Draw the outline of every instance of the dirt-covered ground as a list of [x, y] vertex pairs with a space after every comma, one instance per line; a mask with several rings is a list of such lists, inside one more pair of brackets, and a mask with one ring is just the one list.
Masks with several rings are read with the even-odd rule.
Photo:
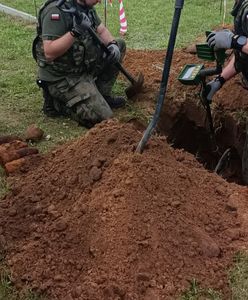
[[[135, 150], [143, 132], [134, 125], [111, 120], [97, 125], [85, 135], [70, 143], [61, 146], [45, 156], [33, 158], [17, 175], [8, 178], [13, 190], [0, 201], [0, 248], [6, 252], [6, 261], [10, 269], [13, 282], [20, 289], [28, 286], [36, 290], [44, 292], [52, 299], [59, 300], [79, 299], [84, 300], [144, 300], [175, 299], [189, 286], [189, 282], [195, 277], [203, 287], [210, 287], [223, 292], [223, 299], [231, 299], [227, 275], [227, 270], [231, 267], [234, 254], [239, 250], [247, 248], [248, 220], [247, 210], [248, 191], [247, 187], [228, 182], [219, 176], [206, 170], [195, 158], [192, 154], [171, 147], [164, 136], [153, 136], [142, 154], [136, 153]], [[196, 88], [182, 86], [175, 79], [185, 63], [195, 62], [195, 58], [186, 52], [175, 52], [168, 95], [160, 122], [160, 132], [171, 134], [175, 133], [174, 125], [183, 116], [202, 127], [204, 122], [204, 113], [199, 106], [186, 101], [196, 102]], [[161, 67], [164, 57], [164, 52], [151, 52], [129, 51], [125, 64], [132, 73], [140, 71], [144, 72], [146, 82], [143, 93], [137, 97], [136, 102], [152, 111], [161, 76]], [[218, 107], [224, 107], [226, 113], [247, 109], [246, 93], [235, 80], [225, 86], [216, 100]], [[196, 138], [185, 134], [188, 143]]]

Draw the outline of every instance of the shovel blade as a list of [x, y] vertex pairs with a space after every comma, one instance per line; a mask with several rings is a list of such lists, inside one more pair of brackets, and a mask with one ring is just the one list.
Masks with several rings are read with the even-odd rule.
[[144, 75], [141, 73], [139, 73], [137, 78], [138, 79], [134, 81], [130, 86], [126, 88], [125, 92], [127, 96], [128, 100], [129, 99], [133, 97], [137, 94], [141, 92], [143, 86], [144, 80]]

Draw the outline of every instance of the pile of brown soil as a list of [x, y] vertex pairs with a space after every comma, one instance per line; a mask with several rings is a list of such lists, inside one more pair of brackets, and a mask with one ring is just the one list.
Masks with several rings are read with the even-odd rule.
[[189, 285], [189, 281], [195, 278], [203, 285], [221, 290], [227, 300], [230, 294], [226, 272], [232, 262], [233, 254], [246, 243], [247, 218], [240, 213], [246, 211], [247, 188], [228, 183], [218, 176], [207, 171], [189, 154], [173, 149], [166, 143], [164, 138], [152, 137], [142, 155], [134, 152], [142, 134], [130, 124], [120, 124], [114, 120], [100, 124], [92, 129], [83, 137], [61, 147], [44, 157], [39, 165], [12, 179], [12, 192], [0, 202], [0, 240], [7, 253], [6, 259], [11, 271], [13, 281], [17, 287], [22, 288], [27, 285], [38, 290], [45, 291], [51, 299], [68, 300], [72, 299], [93, 300], [111, 299], [136, 300], [174, 299]]

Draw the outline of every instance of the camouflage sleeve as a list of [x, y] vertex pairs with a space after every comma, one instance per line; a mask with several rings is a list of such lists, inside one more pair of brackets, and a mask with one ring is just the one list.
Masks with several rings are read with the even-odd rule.
[[48, 8], [44, 10], [42, 16], [41, 15], [42, 35], [42, 39], [45, 40], [54, 40], [62, 36], [67, 32], [69, 31], [69, 29], [66, 20], [67, 20], [65, 14], [61, 10], [56, 7], [48, 7]]

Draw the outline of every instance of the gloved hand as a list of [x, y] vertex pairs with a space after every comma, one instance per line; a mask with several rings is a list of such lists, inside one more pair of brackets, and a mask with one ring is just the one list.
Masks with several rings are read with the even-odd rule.
[[212, 99], [215, 94], [223, 85], [225, 83], [225, 79], [221, 76], [219, 75], [214, 79], [208, 83], [207, 83], [205, 91], [202, 92], [205, 94], [201, 95], [211, 103], [212, 101]]
[[110, 52], [110, 53], [106, 58], [108, 62], [113, 64], [120, 61], [121, 57], [121, 54], [118, 46], [116, 42], [111, 42], [107, 47]]
[[92, 25], [90, 20], [86, 14], [82, 12], [81, 14], [80, 12], [80, 19], [79, 19], [74, 16], [73, 19], [73, 26], [71, 31], [74, 36], [77, 37], [81, 36], [85, 31], [86, 30], [90, 28], [91, 26]]
[[234, 35], [230, 30], [223, 30], [221, 31], [214, 31], [209, 34], [207, 38], [207, 42], [209, 46], [210, 47], [215, 49], [213, 50], [224, 49], [228, 49], [232, 48], [232, 43]]

